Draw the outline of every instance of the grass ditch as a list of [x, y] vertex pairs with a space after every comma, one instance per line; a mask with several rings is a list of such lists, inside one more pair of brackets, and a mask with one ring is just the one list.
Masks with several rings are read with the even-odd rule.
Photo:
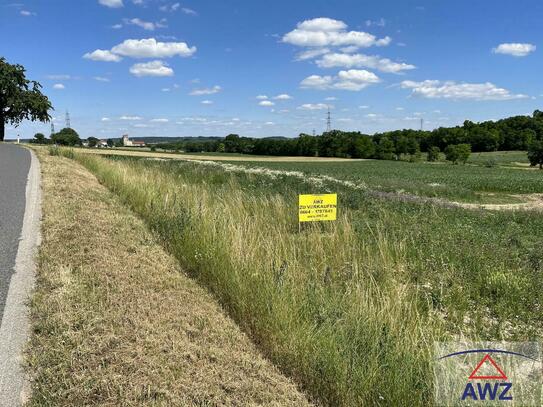
[[114, 406], [156, 406], [267, 405], [305, 406], [310, 404], [304, 394], [261, 355], [249, 339], [224, 312], [215, 300], [180, 268], [177, 261], [163, 249], [157, 236], [89, 172], [76, 162], [61, 156], [75, 157], [71, 151], [52, 148], [48, 154], [46, 149], [37, 149], [42, 169], [43, 206], [42, 243], [39, 254], [37, 287], [31, 303], [32, 334], [26, 357], [33, 388], [30, 406], [76, 406], [91, 405]]
[[[238, 322], [253, 338], [269, 357], [324, 404], [344, 406], [366, 405], [426, 405], [432, 403], [432, 341], [462, 336], [472, 339], [525, 339], [541, 333], [541, 301], [537, 243], [541, 228], [541, 216], [529, 214], [486, 214], [369, 199], [362, 191], [341, 190], [342, 213], [337, 223], [323, 226], [310, 226], [297, 233], [295, 205], [297, 192], [308, 192], [309, 186], [289, 177], [275, 179], [249, 174], [234, 174], [193, 163], [179, 163], [125, 159], [108, 160], [100, 157], [76, 153], [74, 157], [91, 171], [137, 213], [161, 236], [164, 246], [196, 277], [211, 289]], [[319, 185], [317, 189], [324, 193], [331, 186]]]

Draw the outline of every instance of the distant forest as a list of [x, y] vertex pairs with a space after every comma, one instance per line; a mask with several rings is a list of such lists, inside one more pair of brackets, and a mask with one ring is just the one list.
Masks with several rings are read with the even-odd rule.
[[315, 136], [301, 133], [298, 138], [252, 138], [231, 134], [223, 138], [200, 140], [188, 139], [171, 143], [158, 143], [159, 148], [192, 152], [219, 152], [263, 155], [341, 157], [391, 159], [406, 155], [415, 157], [422, 152], [444, 151], [450, 146], [468, 144], [473, 152], [483, 152], [513, 150], [527, 150], [531, 144], [543, 141], [543, 112], [536, 110], [532, 116], [516, 116], [496, 121], [488, 121], [477, 123], [466, 121], [460, 126], [446, 128], [442, 127], [429, 131], [405, 129], [368, 135], [360, 132], [348, 132], [335, 130]]

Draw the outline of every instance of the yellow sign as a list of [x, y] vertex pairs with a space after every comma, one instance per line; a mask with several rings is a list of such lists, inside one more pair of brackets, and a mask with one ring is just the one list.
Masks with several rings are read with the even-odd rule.
[[322, 194], [318, 195], [299, 195], [299, 222], [324, 221], [331, 221], [336, 220], [337, 214], [337, 194]]

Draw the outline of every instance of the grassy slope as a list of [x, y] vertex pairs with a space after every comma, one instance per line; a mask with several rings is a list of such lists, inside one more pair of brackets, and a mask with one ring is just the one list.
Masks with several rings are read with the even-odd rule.
[[[120, 160], [116, 162], [88, 155], [76, 155], [80, 160], [139, 214], [159, 233], [168, 249], [203, 282], [210, 287], [270, 356], [324, 402], [334, 405], [359, 405], [363, 403], [397, 405], [428, 404], [432, 394], [430, 365], [432, 340], [460, 334], [476, 339], [527, 339], [541, 336], [541, 244], [543, 221], [539, 213], [488, 213], [384, 201], [368, 197], [363, 192], [335, 185], [313, 185], [288, 176], [274, 178], [226, 172], [221, 169], [194, 163]], [[298, 235], [296, 225], [296, 194], [322, 191], [340, 192], [341, 217], [337, 223], [324, 228], [310, 227]]]
[[293, 384], [262, 358], [248, 339], [224, 313], [212, 298], [192, 280], [185, 276], [173, 258], [164, 252], [153, 234], [83, 167], [68, 159], [48, 156], [43, 149], [39, 153], [43, 174], [43, 241], [40, 250], [37, 288], [32, 303], [32, 336], [27, 358], [30, 374], [34, 377], [32, 405], [78, 406], [87, 405], [196, 405], [308, 405], [306, 400]]

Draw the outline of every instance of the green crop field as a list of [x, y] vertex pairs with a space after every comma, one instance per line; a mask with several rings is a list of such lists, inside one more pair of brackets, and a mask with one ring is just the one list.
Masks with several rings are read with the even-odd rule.
[[[161, 238], [165, 246], [193, 276], [210, 289], [266, 355], [316, 399], [327, 405], [349, 406], [370, 405], [430, 405], [433, 389], [431, 368], [433, 343], [462, 336], [474, 340], [528, 340], [540, 338], [543, 328], [543, 254], [543, 216], [537, 211], [489, 211], [448, 208], [427, 203], [399, 201], [375, 197], [366, 190], [335, 181], [294, 175], [287, 171], [298, 170], [331, 175], [359, 181], [367, 174], [375, 187], [384, 182], [387, 168], [393, 168], [391, 185], [418, 193], [420, 184], [440, 180], [458, 188], [465, 181], [478, 192], [483, 184], [507, 193], [538, 191], [541, 172], [492, 168], [380, 162], [307, 166], [291, 163], [265, 164], [282, 172], [244, 171], [220, 163], [148, 159], [116, 156], [108, 158], [68, 151], [60, 152], [82, 163], [139, 215]], [[339, 214], [337, 222], [306, 225], [299, 231], [297, 220], [297, 194], [338, 192]], [[496, 171], [499, 175], [483, 177], [487, 170]], [[512, 176], [508, 189], [502, 182]]]
[[[309, 176], [328, 176], [343, 180], [351, 181], [361, 186], [382, 191], [404, 192], [429, 197], [437, 197], [460, 202], [488, 203], [515, 202], [516, 198], [509, 195], [518, 194], [543, 193], [543, 171], [515, 169], [498, 166], [490, 168], [480, 165], [456, 165], [445, 163], [412, 163], [399, 161], [369, 160], [364, 161], [333, 163], [309, 163], [299, 162], [295, 163], [253, 162], [247, 163], [231, 162], [231, 164], [252, 168], [256, 167], [282, 171], [297, 171]], [[486, 161], [486, 157], [479, 157], [474, 160]], [[521, 157], [515, 152], [513, 160]]]

